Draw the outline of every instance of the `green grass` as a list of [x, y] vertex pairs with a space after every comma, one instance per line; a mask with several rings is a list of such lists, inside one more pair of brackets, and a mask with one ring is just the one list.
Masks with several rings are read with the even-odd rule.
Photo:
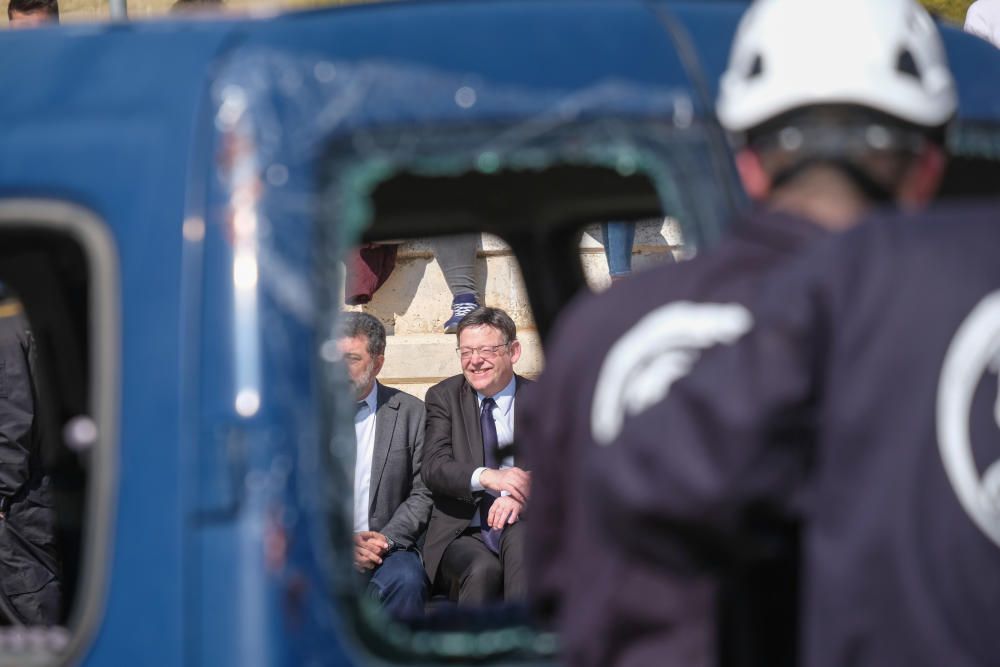
[[972, 0], [921, 0], [923, 5], [929, 10], [935, 13], [941, 17], [950, 21], [960, 24], [964, 24], [965, 15], [969, 5], [972, 4]]

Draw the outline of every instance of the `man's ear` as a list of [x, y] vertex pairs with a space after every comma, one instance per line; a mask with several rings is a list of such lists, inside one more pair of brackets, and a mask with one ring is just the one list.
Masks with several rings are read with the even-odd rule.
[[944, 176], [947, 165], [947, 157], [942, 147], [932, 143], [928, 143], [918, 156], [914, 159], [906, 172], [900, 186], [897, 198], [901, 207], [906, 208], [920, 208], [929, 203], [936, 195]]
[[743, 187], [752, 200], [763, 200], [770, 195], [772, 184], [771, 178], [763, 167], [759, 155], [751, 149], [743, 148], [738, 151], [735, 156], [735, 162]]
[[379, 374], [383, 366], [385, 359], [385, 355], [378, 355], [372, 360], [374, 361], [373, 372], [373, 377], [378, 377]]
[[521, 345], [519, 341], [515, 339], [510, 345], [510, 353], [511, 363], [514, 364], [518, 361], [521, 355]]

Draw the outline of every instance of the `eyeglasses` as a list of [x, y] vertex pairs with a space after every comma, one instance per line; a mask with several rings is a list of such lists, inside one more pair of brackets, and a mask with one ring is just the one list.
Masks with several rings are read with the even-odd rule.
[[457, 355], [463, 360], [471, 358], [474, 354], [478, 354], [482, 359], [494, 359], [500, 352], [500, 350], [508, 346], [510, 342], [497, 345], [474, 347], [462, 347], [456, 348]]

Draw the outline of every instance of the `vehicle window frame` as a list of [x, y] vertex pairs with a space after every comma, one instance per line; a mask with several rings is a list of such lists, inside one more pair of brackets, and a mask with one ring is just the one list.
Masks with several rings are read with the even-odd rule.
[[[537, 626], [499, 625], [495, 628], [464, 631], [428, 630], [392, 622], [363, 596], [335, 583], [334, 587], [343, 605], [345, 620], [359, 655], [387, 660], [453, 660], [461, 658], [470, 662], [499, 663], [528, 663], [551, 660], [557, 656], [557, 640], [551, 632]], [[508, 230], [498, 227], [494, 221], [474, 215], [463, 220], [449, 220], [441, 234], [486, 233], [495, 235], [509, 246], [523, 276], [542, 253], [557, 252], [552, 246], [559, 246], [561, 253], [573, 253], [577, 271], [566, 279], [575, 281], [576, 291], [587, 288], [578, 254], [580, 236], [585, 222], [592, 222], [593, 217], [578, 211], [570, 211], [553, 217], [549, 211], [542, 225], [524, 225]], [[401, 240], [425, 237], [427, 230], [423, 224], [415, 224], [401, 236], [402, 226], [395, 224], [388, 231], [377, 224], [375, 206], [378, 187], [396, 176], [427, 174], [410, 165], [393, 172], [383, 172], [363, 189], [364, 193], [351, 195], [363, 200], [360, 206], [348, 209], [368, 211], [368, 232], [359, 233], [359, 224], [340, 225], [329, 207], [319, 219], [320, 235], [332, 234], [318, 243], [321, 248], [345, 250], [358, 242], [388, 238]], [[321, 442], [349, 441], [355, 438], [349, 420], [343, 417], [354, 402], [346, 399], [348, 387], [333, 373], [325, 373], [324, 405], [333, 404], [332, 423], [322, 430], [332, 436], [321, 438]], [[339, 308], [334, 286], [341, 279], [333, 269], [330, 253], [321, 251], [317, 277], [321, 285], [319, 331], [333, 331], [336, 323], [327, 318]], [[553, 300], [529, 288], [527, 295], [543, 344], [549, 331], [539, 319], [538, 308], [546, 309]], [[677, 182], [663, 183], [671, 175], [639, 167], [636, 172], [654, 188], [677, 188]], [[608, 165], [598, 160], [574, 163], [556, 158], [543, 169], [531, 170], [537, 173], [560, 167], [609, 169]], [[673, 193], [675, 197], [667, 197], [659, 189], [660, 213], [691, 204], [687, 193]], [[351, 492], [345, 460], [335, 454], [331, 464], [339, 467], [333, 474]], [[344, 549], [336, 546], [338, 540], [335, 534], [332, 555], [336, 566], [349, 568]], [[567, 285], [560, 288], [560, 309], [569, 303]], [[354, 169], [364, 171], [363, 160], [355, 156]], [[444, 178], [458, 178], [474, 169], [448, 174]], [[340, 517], [332, 523], [342, 529], [347, 517]], [[721, 182], [717, 187], [724, 190], [729, 183]], [[460, 646], [477, 647], [472, 650], [461, 650]], [[494, 650], [483, 650], [482, 646], [496, 646]], [[344, 181], [357, 183], [350, 177]]]
[[81, 542], [80, 567], [74, 605], [67, 619], [68, 641], [61, 650], [38, 649], [16, 654], [0, 654], [0, 667], [32, 665], [68, 665], [78, 663], [97, 634], [104, 612], [113, 547], [112, 538], [113, 520], [117, 497], [118, 465], [119, 363], [120, 345], [119, 264], [112, 235], [98, 215], [77, 204], [54, 199], [0, 198], [0, 236], [9, 231], [54, 233], [64, 235], [78, 245], [87, 263], [88, 278], [89, 376], [87, 386], [88, 415], [96, 425], [98, 437], [89, 453], [89, 473], [86, 480], [83, 533]]

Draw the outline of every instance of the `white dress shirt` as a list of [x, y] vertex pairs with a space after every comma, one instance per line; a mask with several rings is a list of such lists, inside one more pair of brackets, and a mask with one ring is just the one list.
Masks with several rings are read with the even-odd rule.
[[370, 393], [362, 400], [367, 404], [367, 409], [359, 409], [354, 419], [356, 439], [356, 459], [354, 485], [354, 532], [369, 531], [369, 521], [370, 487], [375, 438], [375, 430], [378, 382], [375, 382]]

